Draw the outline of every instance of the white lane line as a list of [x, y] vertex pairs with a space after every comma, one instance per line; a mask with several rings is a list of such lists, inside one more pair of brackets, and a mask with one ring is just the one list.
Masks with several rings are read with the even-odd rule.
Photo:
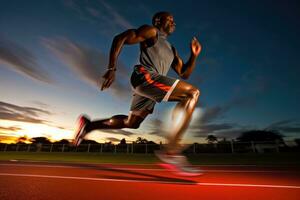
[[[42, 175], [38, 174], [22, 174], [4, 173], [0, 173], [0, 176], [5, 176], [26, 177], [44, 178], [63, 179], [80, 180], [101, 181], [122, 182], [143, 183], [156, 183], [181, 184], [185, 184], [192, 185], [195, 184], [191, 182], [187, 182], [163, 181], [150, 181], [136, 180], [116, 179], [98, 178], [88, 177], [84, 177], [64, 176]], [[300, 186], [294, 185], [268, 185], [256, 184], [252, 184], [240, 183], [242, 184], [237, 183], [233, 184], [229, 183], [208, 183], [202, 182], [204, 183], [195, 183], [196, 185], [205, 186], [217, 186], [238, 187], [250, 187], [271, 188], [277, 188], [296, 189], [300, 189]]]
[[[290, 173], [294, 171], [282, 170], [283, 171], [277, 170], [229, 170], [207, 169], [203, 169], [204, 172], [208, 172], [225, 173]], [[5, 166], [24, 167], [31, 167], [50, 168], [84, 168], [84, 166], [75, 166], [55, 165], [49, 165], [29, 164], [0, 164], [0, 166]], [[155, 169], [145, 168], [135, 168], [121, 167], [117, 167], [101, 165], [90, 166], [92, 167], [104, 167], [109, 169], [120, 170], [125, 170], [144, 171], [170, 171], [168, 170], [159, 168]], [[85, 169], [89, 169], [91, 167], [87, 165]]]
[[300, 186], [290, 185], [270, 185], [254, 184], [243, 184], [235, 183], [237, 184], [225, 183], [197, 183], [197, 185], [212, 186], [221, 186], [238, 187], [254, 187], [271, 188], [281, 188], [296, 189], [300, 189]]

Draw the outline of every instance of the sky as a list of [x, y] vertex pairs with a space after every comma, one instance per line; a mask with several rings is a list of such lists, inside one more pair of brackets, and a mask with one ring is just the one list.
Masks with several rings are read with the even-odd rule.
[[[145, 24], [151, 24], [151, 18], [157, 11], [170, 11], [174, 16], [176, 31], [167, 39], [177, 50], [182, 59], [186, 62], [190, 54], [190, 42], [193, 37], [197, 37], [202, 46], [202, 51], [198, 58], [195, 70], [187, 82], [200, 89], [201, 93], [190, 127], [182, 140], [187, 143], [203, 142], [208, 135], [213, 134], [219, 138], [234, 139], [246, 130], [261, 129], [276, 130], [283, 134], [286, 140], [292, 140], [300, 137], [300, 81], [298, 77], [300, 73], [299, 59], [300, 51], [300, 3], [296, 1], [263, 0], [259, 1], [213, 0], [198, 1], [136, 0], [125, 1], [113, 0], [55, 0], [51, 1], [41, 0], [1, 0], [0, 5], [0, 141], [5, 142], [13, 141], [19, 137], [47, 137], [53, 141], [65, 138], [72, 140], [77, 119], [80, 114], [86, 114], [92, 119], [103, 119], [118, 114], [128, 114], [132, 93], [129, 79], [134, 65], [139, 63], [139, 45], [124, 46], [118, 60], [117, 79], [107, 91], [100, 91], [101, 78], [107, 66], [110, 47], [114, 36], [128, 29], [134, 29]], [[176, 103], [164, 102], [156, 105], [154, 113], [147, 118], [139, 129], [100, 130], [90, 133], [87, 138], [102, 142], [110, 141], [117, 142], [124, 138], [128, 141], [135, 141], [138, 136], [157, 142], [164, 142], [167, 135], [166, 130], [171, 127], [170, 114]], [[167, 76], [179, 78], [171, 70]]]

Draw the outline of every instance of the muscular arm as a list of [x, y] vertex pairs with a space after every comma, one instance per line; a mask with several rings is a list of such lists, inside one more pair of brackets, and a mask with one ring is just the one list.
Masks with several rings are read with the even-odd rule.
[[193, 38], [192, 42], [191, 43], [191, 54], [187, 62], [185, 64], [179, 56], [177, 52], [174, 47], [172, 47], [174, 54], [174, 59], [172, 65], [172, 67], [179, 76], [184, 79], [188, 79], [194, 69], [196, 62], [196, 60], [198, 56], [201, 51], [201, 46], [199, 42], [198, 42], [196, 38]]
[[109, 60], [108, 70], [106, 72], [103, 76], [104, 80], [101, 87], [101, 91], [107, 88], [111, 85], [115, 78], [116, 65], [117, 59], [120, 53], [122, 48], [125, 44], [130, 45], [140, 43], [152, 38], [155, 38], [157, 33], [157, 29], [152, 26], [144, 25], [137, 29], [130, 29], [114, 37], [110, 51]]
[[116, 66], [116, 62], [119, 55], [124, 44], [129, 45], [140, 43], [148, 39], [154, 38], [155, 37], [157, 33], [157, 29], [156, 29], [152, 26], [144, 25], [137, 29], [130, 29], [114, 37], [112, 45], [110, 50], [109, 61], [109, 67], [111, 67], [115, 68]]

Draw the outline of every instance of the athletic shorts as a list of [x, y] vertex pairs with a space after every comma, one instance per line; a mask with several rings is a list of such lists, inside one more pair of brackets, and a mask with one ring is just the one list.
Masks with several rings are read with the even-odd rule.
[[152, 113], [156, 102], [168, 101], [169, 97], [179, 81], [180, 80], [176, 79], [158, 74], [158, 73], [147, 69], [141, 65], [136, 65], [132, 74], [131, 79], [131, 83], [134, 91], [130, 110], [132, 111], [142, 111], [146, 110], [148, 113]]

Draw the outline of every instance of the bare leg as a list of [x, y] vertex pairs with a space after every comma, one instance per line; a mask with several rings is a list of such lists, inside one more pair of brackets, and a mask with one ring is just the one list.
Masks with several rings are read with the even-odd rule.
[[138, 115], [135, 113], [134, 112], [129, 114], [129, 116], [125, 115], [116, 115], [111, 118], [93, 121], [89, 122], [86, 128], [87, 133], [88, 133], [94, 130], [101, 129], [113, 129], [132, 128], [137, 129], [143, 121], [148, 114], [145, 110], [144, 112], [143, 112]]
[[182, 148], [179, 143], [181, 139], [183, 134], [188, 127], [194, 110], [197, 103], [200, 92], [198, 89], [187, 83], [182, 81], [180, 81], [177, 85], [176, 87], [169, 98], [169, 101], [178, 101], [178, 103], [174, 109], [172, 115], [172, 117], [174, 125], [171, 133], [168, 139], [167, 151], [170, 153], [175, 154], [180, 153]]

